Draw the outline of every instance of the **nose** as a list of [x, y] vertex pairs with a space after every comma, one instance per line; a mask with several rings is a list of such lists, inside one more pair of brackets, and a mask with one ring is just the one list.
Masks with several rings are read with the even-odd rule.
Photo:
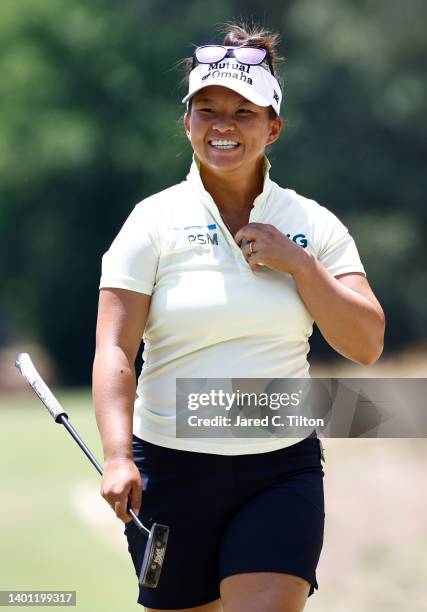
[[223, 115], [215, 117], [215, 120], [212, 125], [212, 128], [222, 133], [230, 131], [234, 131], [235, 128], [233, 120], [230, 117]]

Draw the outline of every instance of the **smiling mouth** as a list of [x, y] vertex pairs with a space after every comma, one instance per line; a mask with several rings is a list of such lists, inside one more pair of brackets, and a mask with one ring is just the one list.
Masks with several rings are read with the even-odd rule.
[[210, 140], [208, 144], [214, 148], [214, 149], [223, 151], [226, 150], [231, 150], [236, 149], [241, 146], [239, 142], [228, 140]]

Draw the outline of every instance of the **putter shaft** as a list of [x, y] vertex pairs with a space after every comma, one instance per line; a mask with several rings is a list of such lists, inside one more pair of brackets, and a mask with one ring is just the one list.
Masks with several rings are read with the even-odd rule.
[[[86, 445], [77, 432], [71, 423], [66, 415], [62, 414], [58, 417], [58, 423], [62, 423], [67, 430], [81, 449], [89, 459], [102, 477], [103, 474], [103, 469], [90, 450]], [[146, 535], [150, 535], [150, 530], [145, 527], [141, 522], [138, 517], [132, 509], [128, 507], [127, 511], [131, 516], [133, 521], [141, 532], [145, 533]]]

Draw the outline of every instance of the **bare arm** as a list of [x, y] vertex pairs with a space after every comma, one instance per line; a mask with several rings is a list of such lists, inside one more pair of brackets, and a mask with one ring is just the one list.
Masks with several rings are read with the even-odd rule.
[[130, 494], [132, 508], [138, 513], [141, 501], [140, 474], [133, 462], [132, 447], [132, 425], [136, 383], [136, 379], [134, 363], [147, 319], [150, 301], [149, 295], [121, 289], [100, 289], [96, 341], [96, 350], [93, 368], [93, 395], [96, 419], [102, 442], [104, 454], [104, 473], [101, 490], [101, 494], [111, 505], [119, 518], [127, 522], [130, 518], [126, 511], [127, 500]]
[[383, 349], [385, 320], [383, 311], [378, 301], [372, 291], [367, 280], [362, 274], [352, 273], [333, 277], [317, 260], [313, 259], [300, 269], [294, 275], [299, 293], [325, 339], [338, 353], [362, 365], [370, 365], [379, 359]]

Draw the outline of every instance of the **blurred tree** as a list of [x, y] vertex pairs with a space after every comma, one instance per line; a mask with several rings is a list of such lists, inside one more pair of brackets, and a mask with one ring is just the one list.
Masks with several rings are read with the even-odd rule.
[[[157, 191], [181, 180], [187, 174], [191, 152], [176, 121], [183, 110], [177, 84], [182, 75], [175, 68], [177, 61], [190, 52], [193, 33], [205, 19], [205, 5], [201, 0], [193, 3], [191, 24], [185, 24], [184, 11], [172, 3], [129, 0], [125, 10], [117, 10], [117, 3], [80, 0], [70, 3], [64, 0], [24, 0], [20, 3], [5, 0], [0, 7], [0, 66], [2, 70], [0, 170], [2, 175], [0, 190], [0, 271], [2, 282], [0, 297], [5, 309], [12, 314], [14, 335], [32, 336], [46, 346], [56, 361], [66, 383], [87, 383], [90, 377], [93, 354], [98, 285], [101, 257], [136, 202]], [[220, 20], [226, 12], [222, 3], [218, 1], [210, 11], [213, 20]]]
[[[426, 340], [427, 316], [427, 288], [426, 277], [427, 249], [424, 237], [427, 232], [427, 209], [424, 204], [427, 182], [425, 167], [427, 128], [426, 98], [427, 4], [421, 0], [379, 0], [375, 2], [344, 0], [301, 0], [275, 5], [273, 9], [240, 0], [235, 4], [243, 14], [246, 6], [255, 19], [270, 24], [282, 34], [282, 54], [288, 57], [283, 69], [285, 80], [283, 111], [287, 128], [272, 152], [272, 175], [278, 182], [320, 202], [337, 214], [348, 226], [357, 243], [369, 280], [383, 305], [387, 317], [386, 352], [410, 343]], [[313, 352], [332, 357], [331, 351], [316, 330], [311, 341]]]
[[[423, 154], [427, 130], [425, 110], [426, 4], [421, 0], [379, 0], [375, 3], [346, 0], [294, 0], [287, 3], [218, 0], [207, 8], [203, 0], [175, 4], [170, 0], [129, 0], [119, 8], [110, 0], [19, 0], [3, 0], [0, 9], [0, 175], [0, 300], [14, 336], [32, 337], [47, 347], [61, 371], [64, 383], [83, 384], [90, 379], [101, 257], [136, 202], [186, 177], [191, 153], [178, 120], [183, 111], [176, 61], [192, 52], [192, 45], [215, 39], [215, 24], [233, 18], [251, 18], [282, 33], [285, 83], [284, 112], [288, 128], [271, 153], [273, 179], [325, 204], [348, 224], [356, 240], [370, 280], [384, 306], [388, 321], [387, 349], [424, 338], [427, 324], [426, 251], [427, 211], [423, 203], [426, 184]], [[315, 336], [312, 353], [334, 354]]]

